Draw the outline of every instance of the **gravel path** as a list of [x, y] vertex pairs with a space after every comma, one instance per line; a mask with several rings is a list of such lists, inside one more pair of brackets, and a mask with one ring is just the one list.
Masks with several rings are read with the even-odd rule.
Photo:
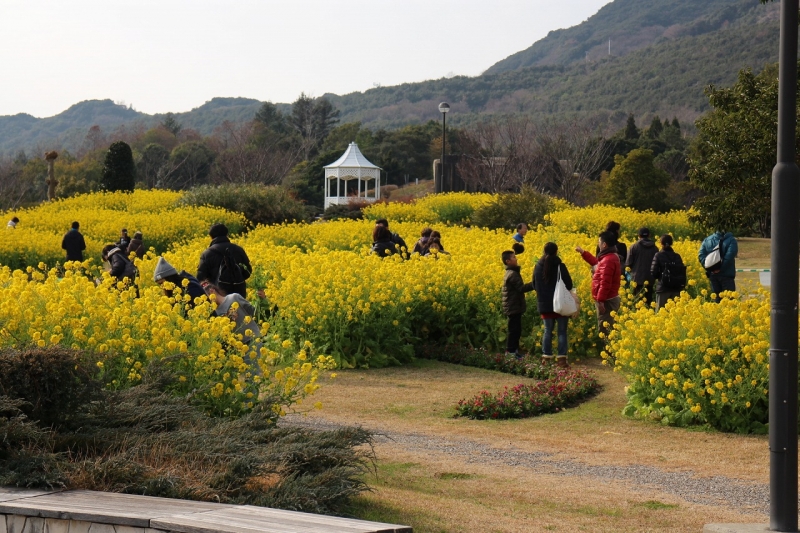
[[[581, 477], [603, 480], [614, 480], [654, 489], [677, 496], [688, 502], [709, 505], [720, 505], [743, 512], [769, 514], [769, 485], [745, 481], [722, 476], [706, 477], [697, 477], [691, 472], [671, 472], [647, 465], [605, 466], [591, 465], [571, 460], [555, 459], [554, 454], [543, 452], [529, 452], [511, 448], [499, 448], [467, 439], [454, 440], [444, 437], [414, 433], [387, 432], [364, 427], [374, 432], [376, 443], [390, 443], [414, 451], [421, 451], [445, 454], [450, 457], [463, 457], [466, 464], [493, 464], [529, 469], [533, 472], [551, 475]], [[282, 420], [282, 424], [321, 430], [337, 429], [341, 425], [314, 418], [291, 415]]]

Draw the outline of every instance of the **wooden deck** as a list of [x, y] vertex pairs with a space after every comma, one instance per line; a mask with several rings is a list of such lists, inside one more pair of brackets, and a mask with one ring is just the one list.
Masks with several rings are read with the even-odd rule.
[[[108, 532], [150, 529], [180, 533], [334, 533], [412, 533], [412, 527], [250, 506], [229, 505], [134, 495], [79, 490], [54, 492], [9, 488], [0, 488], [0, 514], [10, 515], [0, 527], [0, 533], [10, 533], [14, 530], [36, 531], [45, 519], [108, 525], [108, 529], [92, 526], [92, 531], [108, 530]], [[30, 525], [19, 523], [19, 517], [31, 517]]]

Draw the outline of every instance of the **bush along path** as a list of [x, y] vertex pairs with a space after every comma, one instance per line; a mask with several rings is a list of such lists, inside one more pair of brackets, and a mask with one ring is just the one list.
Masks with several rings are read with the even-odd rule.
[[538, 383], [531, 385], [520, 384], [511, 388], [507, 387], [495, 394], [483, 390], [472, 399], [463, 399], [458, 402], [456, 415], [476, 419], [497, 419], [522, 418], [557, 412], [567, 407], [575, 405], [588, 398], [599, 390], [599, 384], [593, 374], [580, 369], [570, 368], [558, 368], [551, 364], [545, 364], [527, 357], [521, 360], [502, 354], [491, 354], [484, 350], [452, 345], [442, 347], [424, 347], [417, 353], [419, 357], [492, 370], [538, 379]]

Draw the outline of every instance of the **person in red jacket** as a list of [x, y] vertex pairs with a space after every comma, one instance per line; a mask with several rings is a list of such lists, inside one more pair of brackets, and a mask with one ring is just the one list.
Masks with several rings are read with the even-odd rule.
[[614, 323], [614, 317], [610, 314], [620, 309], [620, 298], [619, 294], [621, 273], [621, 265], [616, 246], [617, 238], [611, 231], [600, 232], [598, 246], [599, 252], [596, 258], [589, 252], [579, 246], [575, 249], [589, 265], [596, 266], [592, 279], [592, 297], [595, 301], [597, 312], [598, 327], [605, 340]]

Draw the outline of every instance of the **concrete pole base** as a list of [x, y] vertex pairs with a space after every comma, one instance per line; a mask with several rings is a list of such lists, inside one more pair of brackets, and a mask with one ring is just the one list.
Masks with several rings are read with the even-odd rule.
[[706, 524], [703, 529], [703, 533], [756, 533], [772, 531], [767, 524]]

